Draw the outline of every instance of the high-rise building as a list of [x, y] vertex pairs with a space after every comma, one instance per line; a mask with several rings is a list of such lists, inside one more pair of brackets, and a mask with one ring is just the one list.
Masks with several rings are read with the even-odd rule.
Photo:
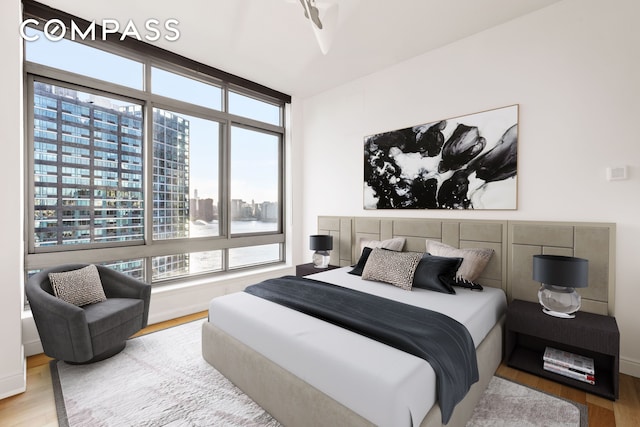
[[[115, 100], [45, 83], [35, 82], [34, 87], [34, 197], [35, 247], [140, 240], [144, 240], [143, 133], [142, 106], [120, 103]], [[153, 238], [158, 240], [189, 237], [189, 121], [178, 115], [160, 110], [153, 110]], [[188, 255], [178, 254], [174, 256], [153, 258], [154, 272], [188, 269]]]
[[154, 199], [153, 214], [154, 220], [153, 229], [154, 239], [161, 240], [165, 239], [189, 237], [189, 177], [189, 138], [190, 132], [189, 121], [178, 115], [167, 111], [154, 109], [153, 118], [153, 177]]
[[214, 205], [214, 200], [211, 198], [207, 198], [201, 199], [197, 198], [198, 197], [190, 199], [190, 220], [194, 222], [197, 221], [201, 221], [210, 222], [218, 219], [217, 205]]
[[141, 117], [106, 106], [105, 98], [82, 94], [70, 89], [37, 82], [34, 86], [34, 119], [35, 241], [36, 247], [135, 240], [143, 240], [143, 194], [142, 121]]

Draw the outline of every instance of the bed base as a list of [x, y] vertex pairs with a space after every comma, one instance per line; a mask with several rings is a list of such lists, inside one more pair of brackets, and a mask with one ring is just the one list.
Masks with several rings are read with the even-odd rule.
[[[209, 322], [204, 322], [202, 330], [202, 350], [204, 359], [213, 366], [264, 409], [285, 426], [374, 426], [369, 421], [289, 372]], [[465, 426], [502, 359], [503, 327], [504, 320], [501, 320], [489, 333], [477, 349], [477, 355], [480, 378], [471, 388], [467, 395], [457, 406], [447, 426]], [[440, 409], [437, 402], [419, 425], [423, 427], [442, 426]]]

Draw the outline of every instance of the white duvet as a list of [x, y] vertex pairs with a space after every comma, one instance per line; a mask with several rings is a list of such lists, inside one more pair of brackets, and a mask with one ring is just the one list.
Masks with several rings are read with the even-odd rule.
[[[414, 420], [418, 425], [436, 401], [435, 373], [429, 364], [422, 359], [333, 325], [247, 293], [241, 292], [212, 299], [209, 309], [209, 321], [274, 362], [378, 426], [412, 426]], [[476, 348], [506, 311], [506, 299], [503, 290], [487, 287], [482, 293], [456, 287], [457, 294], [451, 295], [420, 289], [406, 291], [388, 284], [363, 280], [358, 276], [347, 274], [351, 267], [346, 267], [318, 273], [308, 277], [358, 290], [443, 313], [465, 325], [469, 331]]]

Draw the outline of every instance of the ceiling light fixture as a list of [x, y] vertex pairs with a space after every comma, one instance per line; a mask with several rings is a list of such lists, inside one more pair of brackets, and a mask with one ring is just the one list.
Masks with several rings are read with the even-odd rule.
[[304, 9], [305, 16], [309, 21], [321, 51], [326, 55], [330, 47], [337, 22], [338, 10], [338, 4], [327, 1], [316, 2], [316, 0], [299, 0]]
[[315, 24], [318, 29], [323, 29], [322, 23], [320, 20], [318, 8], [315, 5], [315, 0], [300, 0], [302, 5], [305, 10], [305, 17], [310, 20]]

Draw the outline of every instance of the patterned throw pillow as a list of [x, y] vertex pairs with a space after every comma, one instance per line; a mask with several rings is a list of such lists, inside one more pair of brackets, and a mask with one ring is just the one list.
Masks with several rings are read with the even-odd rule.
[[90, 265], [80, 269], [65, 272], [51, 273], [48, 274], [55, 296], [74, 305], [79, 306], [100, 302], [106, 300], [99, 273], [95, 265]]
[[432, 255], [444, 257], [454, 257], [463, 259], [462, 263], [456, 272], [456, 281], [474, 282], [484, 270], [493, 255], [494, 250], [489, 248], [471, 248], [459, 249], [436, 241], [426, 240], [426, 251]]
[[364, 267], [362, 275], [362, 279], [367, 280], [379, 281], [392, 284], [405, 290], [411, 290], [415, 271], [422, 257], [423, 253], [409, 252], [399, 252], [387, 250], [379, 248], [374, 248], [371, 253]]

